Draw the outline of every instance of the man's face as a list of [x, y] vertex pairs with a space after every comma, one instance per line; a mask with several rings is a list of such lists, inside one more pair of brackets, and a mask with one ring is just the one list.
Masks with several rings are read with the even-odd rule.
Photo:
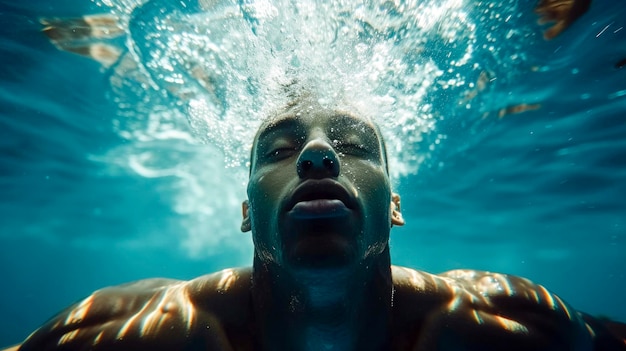
[[256, 255], [262, 262], [278, 264], [286, 268], [328, 268], [362, 263], [384, 251], [387, 246], [392, 219], [392, 196], [382, 149], [381, 136], [370, 120], [344, 111], [327, 110], [314, 103], [304, 102], [266, 121], [259, 130], [253, 148], [248, 193], [249, 202], [244, 202], [244, 219], [243, 230], [252, 229]]

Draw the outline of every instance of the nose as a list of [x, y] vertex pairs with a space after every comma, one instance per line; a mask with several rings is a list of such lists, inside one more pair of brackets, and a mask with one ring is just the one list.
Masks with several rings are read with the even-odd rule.
[[307, 143], [301, 152], [297, 162], [297, 173], [300, 178], [324, 178], [329, 177], [334, 178], [338, 176], [340, 171], [340, 166], [338, 156], [331, 145], [326, 141], [322, 139], [314, 139]]

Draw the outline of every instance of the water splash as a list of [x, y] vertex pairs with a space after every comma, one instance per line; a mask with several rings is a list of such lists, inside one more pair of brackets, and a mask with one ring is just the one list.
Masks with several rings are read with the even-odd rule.
[[[492, 3], [470, 3], [464, 0], [426, 1], [311, 1], [195, 0], [170, 1], [94, 0], [97, 4], [118, 17], [126, 32], [127, 51], [111, 69], [111, 82], [121, 113], [114, 123], [121, 136], [137, 142], [166, 142], [170, 140], [185, 140], [191, 144], [202, 142], [224, 153], [225, 164], [243, 174], [253, 136], [259, 124], [271, 112], [287, 104], [292, 92], [284, 87], [296, 85], [316, 95], [321, 103], [330, 107], [346, 104], [375, 119], [381, 127], [390, 152], [390, 168], [394, 179], [417, 172], [420, 165], [446, 136], [436, 130], [439, 121], [492, 108], [487, 101], [469, 99], [481, 72], [491, 78], [514, 74], [509, 68], [525, 59], [512, 44], [508, 50], [498, 49], [496, 45], [517, 36], [528, 37], [528, 33], [516, 28], [513, 22], [519, 17], [516, 1]], [[192, 186], [204, 177], [215, 179], [215, 174], [223, 174], [223, 163], [195, 157], [186, 176], [181, 176], [179, 213], [190, 214], [195, 206], [187, 203], [202, 204], [205, 198], [195, 196], [203, 191]], [[212, 211], [195, 211], [196, 218], [217, 218]], [[233, 202], [237, 191], [227, 190], [228, 203]], [[133, 168], [140, 168], [141, 158], [135, 158]], [[216, 157], [211, 151], [206, 157]]]

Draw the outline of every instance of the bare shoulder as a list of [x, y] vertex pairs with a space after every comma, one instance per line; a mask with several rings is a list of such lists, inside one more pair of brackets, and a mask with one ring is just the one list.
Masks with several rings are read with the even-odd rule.
[[[590, 350], [592, 343], [590, 332], [578, 313], [570, 307], [557, 296], [551, 293], [542, 286], [520, 277], [490, 272], [471, 270], [455, 270], [436, 275], [400, 267], [393, 267], [394, 285], [399, 296], [398, 302], [404, 304], [396, 309], [400, 311], [412, 311], [416, 319], [402, 321], [413, 326], [412, 334], [417, 336], [411, 344], [414, 349], [419, 350], [439, 349], [494, 350], [504, 349], [511, 350], [547, 349], [554, 350]], [[421, 304], [426, 300], [433, 302], [427, 308]], [[405, 313], [404, 318], [412, 318]]]
[[240, 296], [242, 292], [234, 290], [236, 280], [248, 274], [246, 269], [232, 269], [200, 277], [190, 281], [183, 281], [167, 279], [148, 279], [98, 290], [86, 298], [69, 307], [51, 319], [27, 338], [19, 350], [126, 350], [147, 349], [156, 350], [179, 349], [183, 346], [195, 345], [213, 350], [231, 350], [227, 335], [221, 320], [224, 311], [212, 311], [210, 302], [201, 304], [198, 301], [210, 301], [230, 294]]

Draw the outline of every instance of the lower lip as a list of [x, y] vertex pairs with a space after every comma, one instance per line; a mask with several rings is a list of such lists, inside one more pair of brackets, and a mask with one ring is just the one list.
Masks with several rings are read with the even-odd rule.
[[292, 216], [296, 218], [323, 218], [338, 217], [347, 215], [350, 211], [341, 200], [334, 199], [316, 199], [318, 200], [302, 201], [297, 203], [289, 213]]

